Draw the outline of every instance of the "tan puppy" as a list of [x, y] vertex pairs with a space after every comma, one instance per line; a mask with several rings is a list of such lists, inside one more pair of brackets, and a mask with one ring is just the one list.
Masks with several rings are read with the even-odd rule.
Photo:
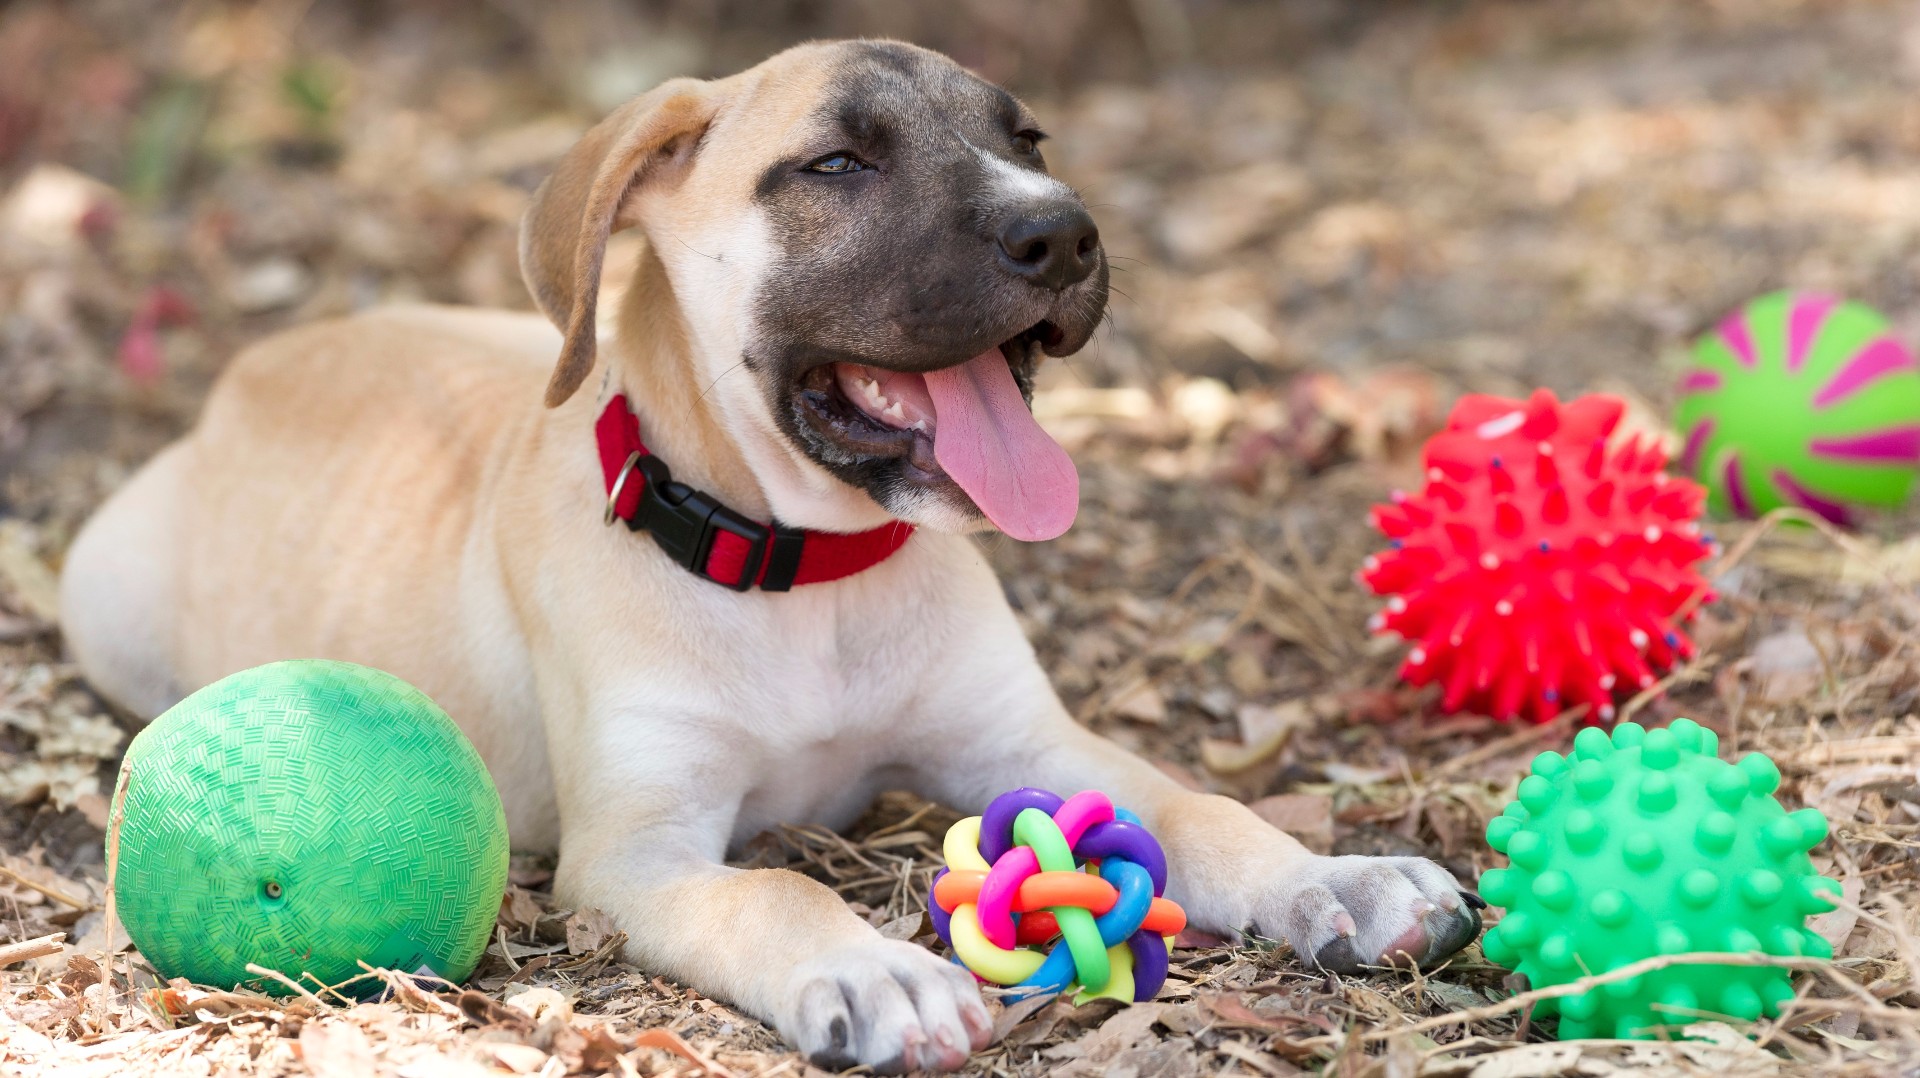
[[[532, 315], [434, 308], [390, 308], [264, 340], [233, 362], [191, 435], [162, 453], [102, 509], [70, 551], [63, 596], [66, 637], [98, 689], [146, 718], [226, 673], [285, 657], [332, 657], [385, 668], [431, 693], [473, 738], [499, 785], [516, 847], [558, 851], [557, 898], [609, 911], [629, 936], [628, 960], [745, 1008], [824, 1064], [955, 1068], [986, 1041], [989, 1017], [969, 976], [923, 948], [882, 938], [823, 885], [789, 871], [724, 868], [728, 847], [782, 821], [845, 825], [883, 788], [908, 788], [972, 812], [1011, 786], [1103, 790], [1140, 813], [1169, 850], [1173, 894], [1201, 929], [1285, 936], [1308, 959], [1343, 970], [1402, 951], [1424, 961], [1451, 954], [1479, 927], [1448, 874], [1425, 860], [1316, 857], [1230, 799], [1187, 792], [1147, 763], [1075, 725], [1058, 701], [968, 532], [992, 525], [1025, 539], [1064, 531], [1077, 502], [1071, 465], [1033, 422], [1022, 399], [1038, 359], [1079, 349], [1104, 312], [1106, 259], [1080, 199], [1046, 173], [1025, 106], [936, 54], [896, 43], [803, 45], [725, 81], [673, 80], [621, 109], [587, 134], [536, 196], [523, 228], [523, 272], [555, 330]], [[896, 554], [844, 580], [737, 592], [686, 570], [646, 535], [602, 524], [608, 493], [593, 430], [606, 402], [622, 392], [636, 405], [647, 444], [682, 479], [755, 520], [844, 534], [903, 520], [924, 526]], [[599, 393], [577, 393], [595, 364], [595, 298], [607, 235], [632, 225], [649, 241], [622, 306]]]

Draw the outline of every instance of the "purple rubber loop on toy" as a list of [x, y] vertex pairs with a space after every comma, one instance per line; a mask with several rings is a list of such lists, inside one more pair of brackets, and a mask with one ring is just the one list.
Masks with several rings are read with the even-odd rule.
[[[951, 947], [952, 942], [950, 933], [951, 915], [940, 907], [939, 903], [931, 899], [932, 891], [929, 890], [928, 913], [938, 936], [942, 942]], [[936, 887], [939, 881], [949, 873], [949, 869], [943, 867], [933, 876], [932, 885]]]
[[1152, 879], [1156, 896], [1164, 894], [1167, 878], [1167, 863], [1160, 845], [1144, 827], [1118, 820], [1091, 826], [1074, 849], [1076, 859], [1082, 861], [1098, 858], [1119, 857], [1145, 868]]
[[990, 865], [996, 864], [1013, 846], [1012, 834], [1013, 822], [1020, 812], [1028, 808], [1037, 808], [1051, 817], [1062, 805], [1064, 800], [1051, 792], [1025, 786], [995, 797], [983, 814], [979, 850], [983, 859]]
[[1095, 791], [1082, 791], [1067, 799], [1053, 815], [1053, 819], [1065, 838], [1069, 848], [1077, 845], [1082, 835], [1092, 826], [1114, 820], [1114, 806], [1106, 796]]
[[1143, 1002], [1153, 999], [1163, 985], [1169, 970], [1170, 960], [1165, 938], [1143, 929], [1134, 933], [1127, 941], [1134, 958], [1134, 1001]]
[[1018, 846], [994, 861], [981, 886], [977, 901], [977, 915], [983, 935], [996, 946], [1004, 950], [1012, 950], [1016, 945], [1016, 927], [1012, 914], [1012, 906], [1021, 884], [1041, 870], [1037, 855], [1030, 846]]

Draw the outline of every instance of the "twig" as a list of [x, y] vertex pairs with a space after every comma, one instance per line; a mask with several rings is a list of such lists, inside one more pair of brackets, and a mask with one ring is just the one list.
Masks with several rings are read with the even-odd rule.
[[250, 961], [245, 967], [249, 973], [275, 980], [287, 986], [299, 995], [324, 1011], [328, 1009], [328, 1005], [316, 995], [306, 988], [277, 970], [270, 969]]
[[[1701, 952], [1697, 953], [1655, 956], [1599, 974], [1590, 975], [1571, 982], [1516, 994], [1500, 1002], [1439, 1015], [1399, 1028], [1366, 1032], [1361, 1036], [1368, 1041], [1380, 1041], [1483, 1020], [1528, 1007], [1545, 1000], [1579, 994], [1600, 986], [1677, 965], [1763, 966], [1821, 971], [1832, 967], [1828, 960], [1797, 957], [1788, 957], [1742, 952]], [[1333, 1044], [1339, 1038], [1325, 1037], [1305, 1041], [1300, 1044]]]
[[1455, 773], [1484, 761], [1530, 745], [1561, 733], [1570, 725], [1583, 719], [1587, 712], [1587, 705], [1582, 704], [1562, 712], [1546, 723], [1535, 725], [1486, 744], [1470, 752], [1448, 759], [1430, 770], [1429, 779]]
[[[362, 960], [357, 961], [365, 972], [360, 976], [341, 983], [340, 987], [366, 977], [373, 977], [381, 980], [392, 994], [404, 1003], [411, 1002], [422, 1009], [432, 1009], [450, 1017], [459, 1018], [464, 1015], [459, 1007], [419, 984], [420, 976], [404, 974], [394, 970], [374, 967]], [[451, 988], [460, 987], [449, 982], [441, 981]]]
[[6, 966], [58, 953], [61, 949], [66, 937], [64, 933], [54, 933], [49, 935], [7, 944], [0, 944], [0, 967]]
[[20, 885], [37, 892], [55, 901], [82, 911], [90, 911], [96, 908], [90, 901], [73, 897], [55, 888], [37, 882], [10, 868], [0, 865], [0, 875]]
[[724, 1078], [735, 1078], [729, 1070], [704, 1056], [678, 1035], [669, 1030], [657, 1028], [640, 1031], [635, 1042], [635, 1049], [652, 1048], [673, 1054], [701, 1068], [708, 1074]]
[[1782, 507], [1767, 513], [1749, 533], [1743, 536], [1728, 555], [1715, 567], [1716, 573], [1723, 573], [1746, 556], [1762, 537], [1784, 522], [1795, 521], [1812, 527], [1843, 552], [1856, 558], [1869, 575], [1876, 576], [1892, 600], [1905, 609], [1910, 617], [1920, 620], [1920, 601], [1916, 601], [1910, 591], [1876, 564], [1875, 552], [1872, 546], [1846, 533], [1815, 513], [1793, 507]]
[[512, 971], [517, 974], [522, 967], [512, 956], [508, 940], [506, 926], [496, 924], [496, 939], [500, 946], [500, 953]]
[[120, 836], [125, 816], [125, 801], [130, 792], [132, 759], [128, 757], [123, 761], [116, 781], [108, 829], [105, 837], [107, 886], [103, 921], [105, 930], [99, 983], [107, 994], [113, 992], [113, 941], [116, 924], [116, 900], [115, 887]]

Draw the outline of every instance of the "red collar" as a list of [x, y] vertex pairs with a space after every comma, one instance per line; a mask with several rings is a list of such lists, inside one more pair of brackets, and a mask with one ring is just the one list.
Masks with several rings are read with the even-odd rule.
[[905, 544], [915, 527], [898, 521], [871, 530], [852, 534], [808, 531], [779, 524], [760, 524], [729, 508], [711, 495], [673, 480], [667, 466], [642, 443], [638, 420], [624, 394], [613, 397], [597, 421], [595, 430], [608, 496], [605, 523], [621, 518], [633, 531], [646, 530], [677, 564], [700, 576], [741, 592], [757, 585], [764, 591], [785, 591], [794, 586], [838, 580], [878, 565]]

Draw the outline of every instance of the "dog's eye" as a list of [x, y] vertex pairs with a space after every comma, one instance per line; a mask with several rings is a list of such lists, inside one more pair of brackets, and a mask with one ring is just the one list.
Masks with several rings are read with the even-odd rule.
[[849, 154], [843, 153], [835, 153], [820, 158], [808, 164], [805, 169], [818, 173], [835, 174], [850, 173], [865, 170], [872, 167]]
[[1036, 130], [1025, 130], [1015, 134], [1012, 138], [1011, 145], [1013, 152], [1024, 157], [1037, 153], [1039, 142], [1045, 138], [1044, 134]]

